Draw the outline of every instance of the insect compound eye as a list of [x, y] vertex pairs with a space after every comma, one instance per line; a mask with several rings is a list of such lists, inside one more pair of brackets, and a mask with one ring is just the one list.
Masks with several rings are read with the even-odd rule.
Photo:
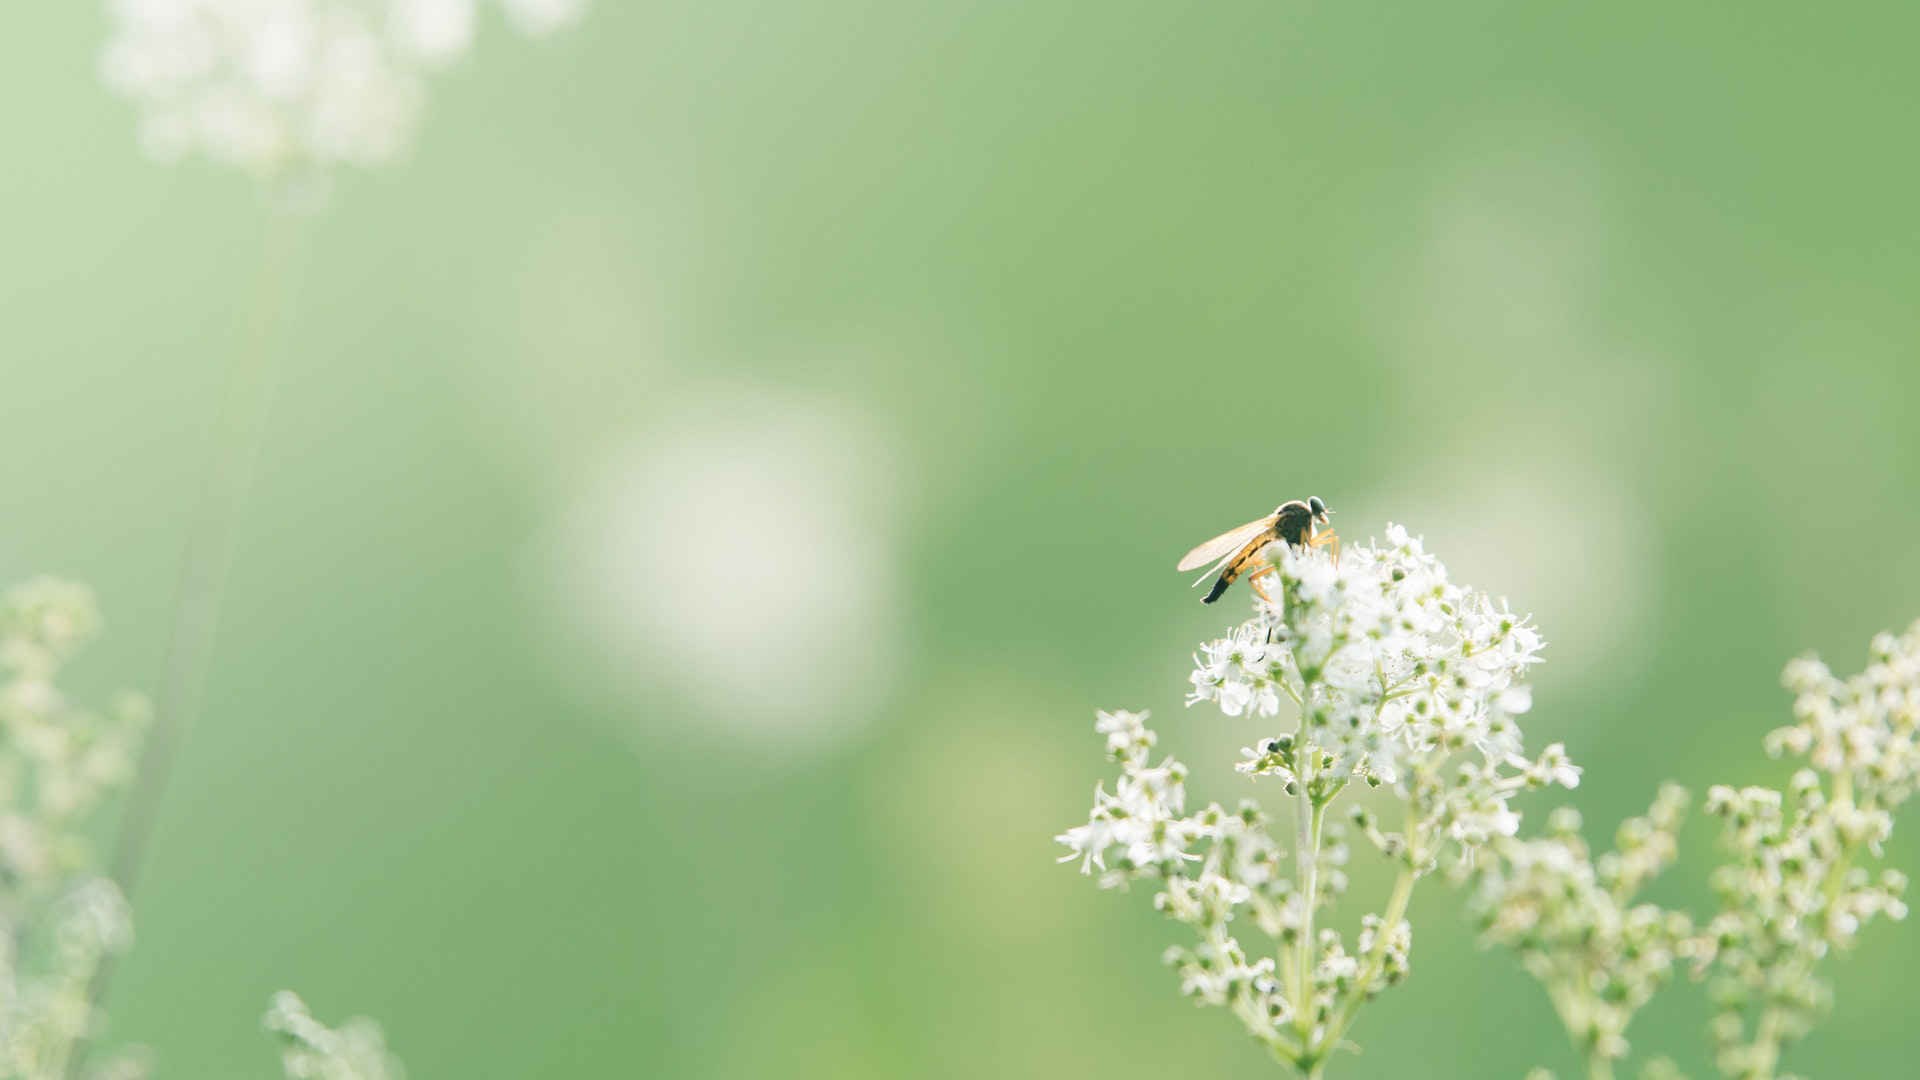
[[1316, 517], [1326, 512], [1326, 505], [1318, 496], [1310, 498], [1309, 503], [1310, 512]]

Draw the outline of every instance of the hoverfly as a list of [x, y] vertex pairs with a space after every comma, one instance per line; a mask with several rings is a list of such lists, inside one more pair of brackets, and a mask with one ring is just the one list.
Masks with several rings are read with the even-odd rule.
[[[1202, 603], [1214, 603], [1236, 579], [1248, 575], [1250, 586], [1270, 603], [1274, 600], [1260, 584], [1258, 579], [1275, 568], [1272, 562], [1261, 555], [1268, 545], [1278, 540], [1300, 549], [1330, 545], [1337, 565], [1340, 539], [1328, 526], [1330, 511], [1319, 497], [1311, 497], [1306, 501], [1287, 501], [1271, 514], [1247, 523], [1200, 544], [1181, 558], [1176, 569], [1184, 573], [1219, 559], [1206, 573], [1220, 572]], [[1195, 585], [1206, 580], [1206, 574]]]

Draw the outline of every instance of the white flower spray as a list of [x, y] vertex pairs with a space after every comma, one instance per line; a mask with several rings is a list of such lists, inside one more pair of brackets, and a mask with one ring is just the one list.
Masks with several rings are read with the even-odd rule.
[[[1768, 753], [1805, 758], [1785, 789], [1711, 787], [1705, 809], [1721, 820], [1730, 860], [1712, 875], [1720, 909], [1701, 927], [1684, 913], [1628, 902], [1644, 882], [1677, 857], [1676, 832], [1687, 794], [1672, 784], [1663, 789], [1649, 814], [1621, 826], [1617, 852], [1592, 860], [1578, 836], [1578, 814], [1557, 810], [1547, 838], [1501, 841], [1479, 877], [1474, 901], [1487, 941], [1515, 948], [1527, 970], [1543, 982], [1593, 1080], [1609, 1080], [1628, 1051], [1626, 1024], [1684, 959], [1708, 985], [1715, 1016], [1710, 1033], [1716, 1069], [1734, 1080], [1785, 1080], [1781, 1056], [1831, 1006], [1832, 988], [1817, 973], [1818, 962], [1832, 950], [1852, 947], [1864, 925], [1878, 916], [1904, 918], [1906, 877], [1895, 869], [1869, 870], [1893, 828], [1893, 811], [1910, 797], [1920, 776], [1920, 622], [1901, 636], [1877, 635], [1864, 673], [1843, 681], [1811, 657], [1789, 663], [1783, 682], [1795, 694], [1793, 723], [1766, 736]], [[1657, 1058], [1642, 1075], [1678, 1077], [1677, 1069]]]
[[1624, 822], [1617, 832], [1615, 851], [1594, 860], [1580, 835], [1581, 816], [1569, 807], [1550, 814], [1548, 835], [1540, 839], [1499, 841], [1493, 857], [1477, 868], [1471, 906], [1480, 921], [1484, 943], [1505, 945], [1519, 952], [1525, 969], [1544, 985], [1557, 1013], [1595, 1077], [1611, 1076], [1612, 1064], [1627, 1054], [1626, 1030], [1633, 1016], [1672, 975], [1693, 929], [1686, 915], [1631, 901], [1646, 883], [1676, 858], [1676, 835], [1688, 801], [1684, 788], [1664, 786], [1647, 814]]
[[[100, 620], [91, 593], [82, 586], [42, 578], [13, 589], [0, 602], [0, 1075], [28, 1080], [61, 1080], [96, 1018], [87, 990], [104, 960], [131, 944], [131, 920], [120, 890], [101, 872], [89, 838], [100, 806], [128, 780], [149, 717], [144, 702], [127, 695], [102, 714], [76, 706], [54, 682], [63, 663], [95, 633]], [[101, 1063], [122, 1076], [137, 1067], [137, 1057], [124, 1056]]]
[[1723, 819], [1725, 843], [1733, 858], [1713, 876], [1722, 907], [1693, 944], [1694, 962], [1711, 976], [1716, 1064], [1729, 1078], [1768, 1080], [1778, 1074], [1780, 1054], [1830, 1006], [1832, 987], [1814, 972], [1829, 950], [1851, 948], [1865, 924], [1877, 916], [1904, 919], [1906, 876], [1894, 869], [1871, 870], [1893, 828], [1893, 811], [1911, 796], [1920, 773], [1920, 621], [1903, 635], [1879, 634], [1871, 642], [1868, 666], [1861, 674], [1842, 682], [1815, 658], [1798, 659], [1787, 666], [1783, 683], [1795, 694], [1794, 723], [1770, 733], [1765, 743], [1770, 754], [1805, 758], [1808, 766], [1793, 773], [1785, 793], [1759, 788], [1712, 787], [1706, 809]]
[[[1627, 1056], [1630, 1020], [1680, 970], [1707, 981], [1716, 1015], [1710, 1034], [1716, 1068], [1732, 1080], [1788, 1080], [1779, 1059], [1831, 1003], [1831, 989], [1815, 970], [1828, 951], [1847, 948], [1874, 917], [1904, 918], [1904, 875], [1870, 868], [1891, 832], [1894, 812], [1920, 785], [1920, 626], [1874, 638], [1866, 671], [1843, 682], [1813, 658], [1788, 665], [1795, 721], [1766, 737], [1769, 753], [1806, 758], [1786, 789], [1712, 787], [1705, 808], [1722, 819], [1731, 860], [1713, 875], [1721, 909], [1705, 921], [1637, 899], [1646, 884], [1677, 858], [1687, 791], [1666, 784], [1647, 813], [1619, 826], [1613, 852], [1592, 856], [1571, 807], [1553, 812], [1544, 836], [1522, 840], [1510, 796], [1523, 789], [1577, 785], [1581, 774], [1558, 743], [1528, 757], [1517, 721], [1532, 703], [1524, 679], [1543, 645], [1529, 621], [1476, 591], [1449, 583], [1445, 568], [1399, 526], [1388, 526], [1384, 544], [1351, 548], [1337, 567], [1324, 553], [1274, 548], [1273, 601], [1254, 600], [1254, 617], [1197, 651], [1188, 704], [1215, 703], [1227, 717], [1280, 718], [1292, 727], [1241, 751], [1240, 772], [1279, 781], [1293, 805], [1290, 849], [1268, 830], [1268, 815], [1254, 802], [1187, 810], [1185, 767], [1173, 759], [1151, 760], [1156, 739], [1141, 713], [1101, 713], [1096, 725], [1121, 773], [1111, 792], [1099, 785], [1088, 821], [1056, 838], [1106, 888], [1153, 880], [1156, 908], [1195, 931], [1198, 942], [1166, 951], [1188, 997], [1229, 1009], [1274, 1056], [1310, 1078], [1321, 1076], [1364, 1002], [1408, 975], [1411, 934], [1404, 915], [1415, 882], [1438, 868], [1471, 887], [1470, 904], [1485, 942], [1512, 948], [1544, 987], [1593, 1080], [1610, 1080]], [[1355, 805], [1347, 815], [1361, 836], [1400, 869], [1381, 911], [1365, 915], [1353, 947], [1315, 918], [1347, 890], [1345, 836], [1326, 811], [1356, 781], [1395, 796], [1383, 814]], [[1639, 1073], [1650, 1080], [1683, 1080], [1670, 1060], [1654, 1057]], [[1244, 941], [1249, 922], [1273, 943], [1265, 950]]]
[[[132, 913], [119, 887], [104, 873], [89, 838], [99, 827], [100, 810], [130, 779], [151, 714], [143, 699], [123, 694], [106, 713], [73, 705], [54, 683], [62, 664], [97, 631], [100, 620], [92, 593], [82, 586], [45, 577], [16, 587], [0, 598], [0, 1076], [13, 1080], [141, 1080], [148, 1072], [144, 1054], [137, 1047], [111, 1055], [87, 1052], [99, 1015], [93, 994], [106, 962], [132, 945]], [[282, 1063], [292, 1080], [400, 1080], [402, 1073], [372, 1022], [359, 1018], [334, 1031], [313, 1020], [295, 994], [281, 992], [266, 1018], [266, 1027], [286, 1040]]]
[[[1111, 793], [1098, 786], [1089, 820], [1057, 837], [1085, 872], [1099, 871], [1103, 888], [1146, 878], [1158, 882], [1155, 907], [1196, 931], [1199, 942], [1167, 951], [1185, 993], [1204, 1003], [1226, 1006], [1275, 1057], [1310, 1077], [1320, 1076], [1364, 1003], [1408, 974], [1411, 937], [1405, 912], [1416, 880], [1441, 867], [1464, 872], [1493, 838], [1513, 835], [1519, 818], [1507, 805], [1514, 792], [1556, 783], [1572, 787], [1580, 775], [1559, 745], [1527, 758], [1517, 720], [1531, 705], [1524, 677], [1544, 643], [1529, 621], [1479, 592], [1450, 583], [1443, 565], [1400, 526], [1388, 526], [1385, 544], [1349, 547], [1337, 567], [1323, 551], [1279, 550], [1273, 603], [1256, 600], [1253, 617], [1197, 653], [1188, 704], [1215, 703], [1226, 716], [1290, 717], [1293, 727], [1242, 751], [1241, 772], [1277, 780], [1294, 805], [1291, 853], [1269, 832], [1266, 814], [1252, 801], [1185, 812], [1185, 767], [1171, 758], [1152, 764], [1153, 735], [1141, 713], [1101, 713], [1097, 727], [1122, 772]], [[1383, 820], [1356, 805], [1349, 816], [1361, 835], [1400, 869], [1380, 914], [1367, 914], [1351, 951], [1338, 931], [1316, 927], [1316, 917], [1346, 890], [1344, 830], [1326, 820], [1329, 807], [1356, 781], [1394, 794], [1397, 808]], [[1274, 944], [1273, 956], [1249, 950], [1236, 935], [1235, 919], [1257, 926]]]
[[291, 991], [282, 991], [275, 995], [263, 1022], [267, 1030], [281, 1039], [284, 1071], [289, 1080], [404, 1080], [404, 1070], [387, 1048], [379, 1025], [364, 1017], [352, 1018], [338, 1028], [328, 1028], [312, 1016], [303, 1000]]

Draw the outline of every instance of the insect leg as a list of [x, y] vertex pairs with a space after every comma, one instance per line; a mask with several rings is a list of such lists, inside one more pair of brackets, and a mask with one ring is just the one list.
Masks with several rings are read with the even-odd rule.
[[[1260, 565], [1250, 571], [1247, 576], [1248, 584], [1264, 601], [1273, 606], [1279, 606], [1280, 602], [1261, 584], [1262, 579], [1268, 575], [1277, 573], [1277, 568], [1273, 563], [1264, 561]], [[1269, 625], [1266, 635], [1266, 643], [1273, 644], [1273, 627]]]
[[1261, 580], [1264, 576], [1275, 572], [1276, 568], [1271, 562], [1263, 561], [1257, 565], [1248, 569], [1245, 575], [1251, 588], [1264, 600], [1270, 604], [1276, 603], [1273, 597], [1261, 584]]
[[1337, 533], [1329, 530], [1316, 534], [1308, 543], [1308, 547], [1330, 546], [1334, 566], [1338, 566], [1340, 547], [1340, 541]]

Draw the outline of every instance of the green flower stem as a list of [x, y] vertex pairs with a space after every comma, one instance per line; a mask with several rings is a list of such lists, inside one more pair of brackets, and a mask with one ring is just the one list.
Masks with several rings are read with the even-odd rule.
[[[1276, 1059], [1287, 1065], [1297, 1067], [1302, 1053], [1302, 1047], [1279, 1032], [1273, 1031], [1263, 1037]], [[1234, 1009], [1250, 1030], [1258, 1031], [1268, 1027], [1269, 1020], [1243, 1002], [1235, 1004]]]
[[[1303, 1043], [1310, 1041], [1314, 1019], [1311, 1013], [1313, 936], [1318, 887], [1318, 862], [1320, 852], [1324, 805], [1311, 795], [1307, 771], [1302, 769], [1297, 782], [1299, 789], [1296, 817], [1298, 822], [1298, 861], [1302, 877], [1303, 915], [1295, 956], [1295, 1024]], [[1296, 751], [1308, 750], [1303, 756], [1310, 760], [1317, 751], [1305, 747], [1303, 740], [1296, 740]]]
[[1783, 1010], [1769, 1006], [1763, 1013], [1756, 1035], [1756, 1044], [1765, 1049], [1758, 1063], [1759, 1068], [1747, 1076], [1746, 1080], [1772, 1080], [1777, 1070], [1781, 1049], [1780, 1027], [1784, 1017]]
[[1308, 1048], [1307, 1055], [1316, 1066], [1322, 1063], [1344, 1035], [1365, 997], [1365, 991], [1379, 976], [1384, 967], [1385, 955], [1392, 930], [1404, 919], [1417, 876], [1414, 867], [1418, 863], [1417, 853], [1410, 849], [1407, 854], [1407, 863], [1398, 873], [1384, 913], [1381, 928], [1363, 963], [1358, 977], [1337, 1008], [1334, 1016], [1319, 1041]]

